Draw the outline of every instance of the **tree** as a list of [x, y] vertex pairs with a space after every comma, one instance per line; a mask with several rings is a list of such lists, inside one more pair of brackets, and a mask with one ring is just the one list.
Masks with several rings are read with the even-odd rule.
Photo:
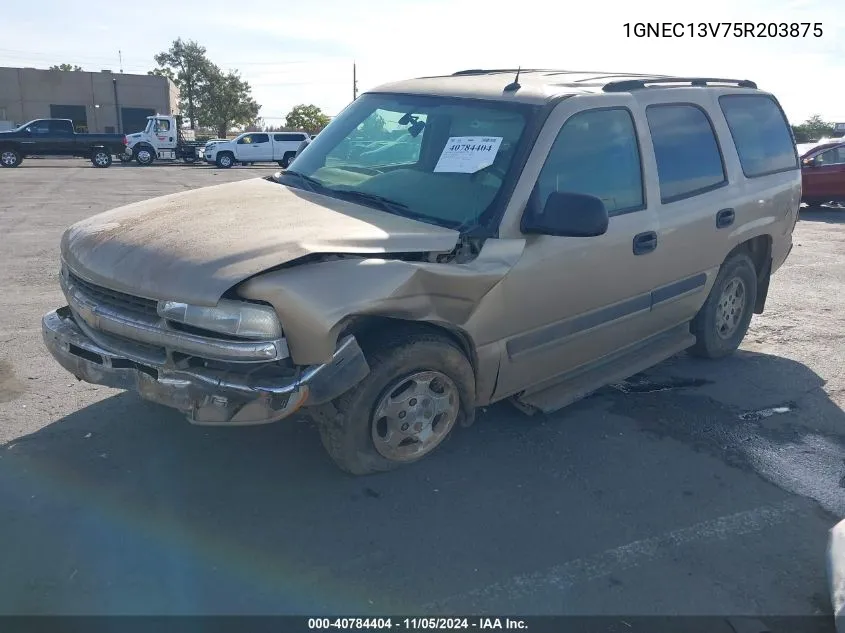
[[61, 64], [50, 66], [49, 70], [70, 71], [83, 71], [83, 68], [81, 66], [64, 63]]
[[174, 41], [169, 50], [153, 56], [159, 68], [149, 73], [169, 77], [175, 82], [180, 91], [180, 109], [187, 114], [191, 129], [196, 129], [198, 114], [197, 106], [200, 96], [207, 87], [209, 74], [212, 65], [206, 56], [206, 48], [192, 40], [184, 42], [180, 37]]
[[804, 143], [812, 141], [816, 141], [823, 138], [832, 136], [834, 129], [834, 125], [823, 120], [820, 115], [813, 115], [803, 123], [792, 126], [794, 136], [796, 143]]
[[388, 135], [385, 128], [386, 123], [383, 117], [377, 113], [374, 115], [369, 117], [362, 122], [358, 128], [359, 133], [363, 138], [374, 139]]
[[212, 126], [220, 138], [224, 138], [232, 126], [247, 126], [259, 123], [258, 116], [260, 106], [251, 95], [251, 88], [248, 82], [242, 79], [236, 71], [225, 72], [210, 63], [205, 71], [207, 80], [198, 96], [197, 110], [201, 124]]
[[315, 134], [322, 130], [328, 124], [330, 120], [328, 116], [322, 112], [320, 108], [314, 105], [306, 105], [302, 104], [294, 107], [286, 116], [285, 125], [292, 128], [305, 131], [311, 134]]

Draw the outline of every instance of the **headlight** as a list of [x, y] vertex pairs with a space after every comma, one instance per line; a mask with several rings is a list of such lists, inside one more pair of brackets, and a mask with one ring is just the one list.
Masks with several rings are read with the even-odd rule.
[[173, 301], [159, 301], [157, 307], [157, 313], [163, 318], [184, 324], [220, 333], [251, 339], [272, 339], [281, 337], [282, 333], [281, 325], [273, 308], [266, 306], [237, 301], [221, 300], [216, 307], [197, 306]]

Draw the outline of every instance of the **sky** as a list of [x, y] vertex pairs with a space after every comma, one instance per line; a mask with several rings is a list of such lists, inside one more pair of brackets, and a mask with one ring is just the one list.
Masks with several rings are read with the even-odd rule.
[[[281, 125], [286, 114], [295, 104], [312, 103], [334, 116], [352, 100], [352, 64], [357, 63], [359, 93], [389, 81], [419, 76], [444, 74], [467, 68], [545, 68], [748, 78], [778, 97], [792, 123], [798, 123], [817, 113], [825, 120], [845, 122], [845, 0], [608, 0], [566, 3], [553, 0], [309, 0], [298, 3], [263, 0], [181, 0], [177, 3], [150, 0], [140, 3], [88, 0], [74, 4], [63, 0], [0, 0], [0, 66], [46, 67], [58, 63], [75, 63], [90, 71], [120, 69], [118, 50], [122, 51], [124, 72], [144, 73], [155, 66], [153, 55], [167, 48], [176, 37], [195, 40], [206, 47], [209, 58], [224, 70], [238, 70], [250, 83], [267, 125]], [[713, 37], [640, 38], [627, 35], [624, 24], [645, 23], [811, 23], [808, 37], [791, 38]], [[821, 26], [821, 37], [812, 36], [815, 24]]]

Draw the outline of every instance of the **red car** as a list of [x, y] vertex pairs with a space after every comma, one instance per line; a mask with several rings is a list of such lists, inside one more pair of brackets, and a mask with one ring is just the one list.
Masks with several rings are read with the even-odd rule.
[[803, 154], [801, 162], [802, 166], [802, 200], [810, 207], [817, 207], [825, 203], [834, 201], [845, 204], [845, 141], [838, 141], [821, 144]]

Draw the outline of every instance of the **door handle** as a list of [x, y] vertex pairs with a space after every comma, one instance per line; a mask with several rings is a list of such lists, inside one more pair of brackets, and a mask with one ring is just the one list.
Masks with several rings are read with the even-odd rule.
[[636, 255], [642, 255], [654, 251], [657, 246], [657, 234], [653, 231], [637, 234], [633, 239], [633, 253]]
[[719, 211], [716, 216], [716, 223], [717, 229], [724, 228], [732, 225], [735, 219], [735, 214], [734, 209], [728, 208]]

